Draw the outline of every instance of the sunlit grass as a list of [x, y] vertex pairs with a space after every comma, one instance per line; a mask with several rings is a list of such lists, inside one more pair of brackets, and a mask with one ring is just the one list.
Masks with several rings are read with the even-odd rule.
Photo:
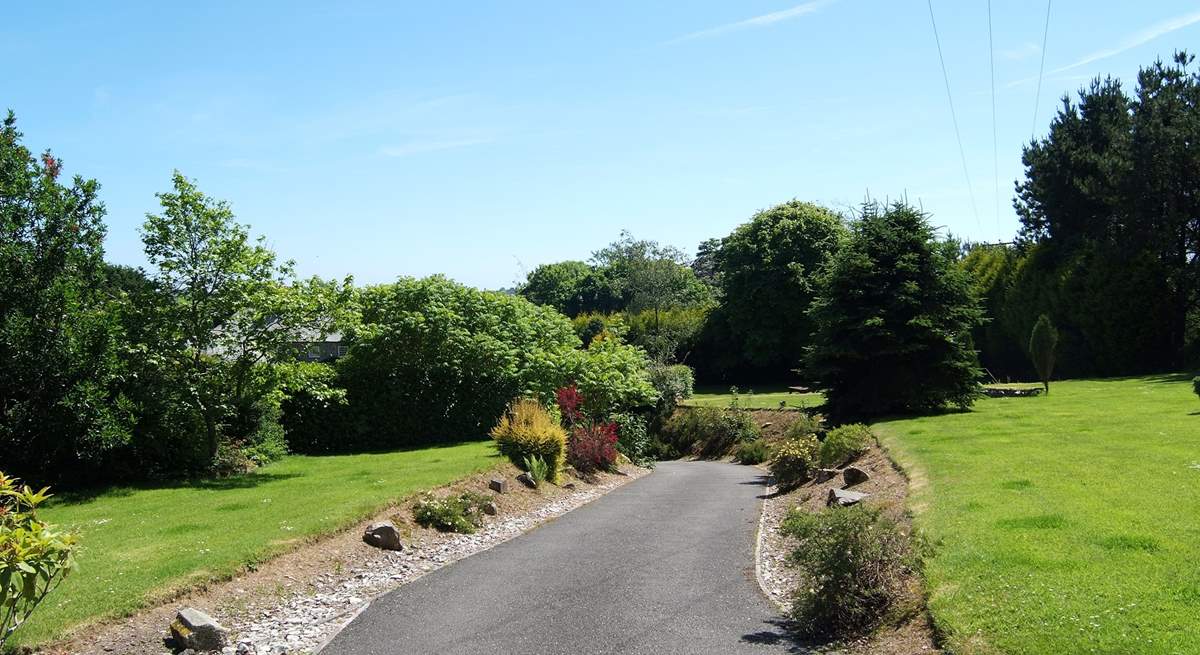
[[248, 476], [158, 488], [116, 488], [88, 498], [62, 496], [39, 513], [45, 520], [78, 530], [83, 545], [78, 568], [14, 636], [18, 644], [36, 644], [61, 637], [73, 626], [102, 617], [127, 614], [172, 589], [230, 575], [242, 567], [290, 549], [308, 537], [338, 530], [422, 489], [439, 486], [498, 463], [490, 442], [470, 442], [455, 445], [389, 453], [317, 457], [292, 456]]
[[[744, 387], [738, 389], [738, 398], [740, 406], [749, 408], [764, 409], [791, 408], [812, 409], [824, 403], [824, 397], [820, 392], [798, 393], [788, 391], [784, 385], [766, 385], [759, 388]], [[706, 386], [708, 387], [698, 387], [692, 397], [684, 402], [685, 405], [727, 407], [734, 397], [729, 387]]]
[[972, 412], [885, 422], [877, 426], [886, 444], [912, 474], [912, 503], [918, 524], [932, 539], [936, 548], [927, 569], [931, 613], [955, 653], [1200, 653], [1200, 432], [1200, 404], [1183, 375], [1153, 377], [1052, 383], [1049, 396], [980, 400]]

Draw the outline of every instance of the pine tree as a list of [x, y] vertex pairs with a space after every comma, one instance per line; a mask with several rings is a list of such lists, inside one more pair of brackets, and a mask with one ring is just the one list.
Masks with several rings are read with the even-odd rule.
[[1058, 340], [1058, 332], [1046, 314], [1041, 314], [1032, 329], [1029, 344], [1029, 352], [1035, 368], [1048, 395], [1049, 389], [1049, 381], [1053, 371]]

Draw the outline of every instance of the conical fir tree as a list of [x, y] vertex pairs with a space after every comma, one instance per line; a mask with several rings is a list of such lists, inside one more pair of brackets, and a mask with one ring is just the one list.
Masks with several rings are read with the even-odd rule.
[[982, 311], [970, 291], [968, 275], [955, 264], [955, 245], [938, 240], [924, 213], [902, 201], [885, 206], [867, 202], [847, 244], [834, 255], [818, 281], [818, 295], [810, 310], [817, 331], [807, 357], [805, 372], [825, 389], [830, 413], [838, 418], [933, 411], [951, 405], [966, 408], [978, 394], [978, 364], [969, 331], [983, 321]]

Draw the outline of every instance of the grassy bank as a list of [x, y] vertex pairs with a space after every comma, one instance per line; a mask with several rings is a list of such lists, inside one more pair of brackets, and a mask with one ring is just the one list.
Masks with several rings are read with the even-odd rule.
[[154, 488], [116, 488], [88, 498], [59, 498], [40, 513], [48, 521], [79, 530], [83, 547], [79, 560], [80, 569], [65, 582], [15, 635], [17, 644], [31, 645], [58, 638], [75, 625], [106, 616], [126, 614], [175, 589], [232, 574], [243, 566], [292, 548], [308, 537], [337, 530], [421, 489], [439, 486], [493, 465], [498, 461], [489, 442], [470, 442], [456, 445], [390, 453], [318, 457], [292, 456], [248, 476]]
[[[739, 390], [738, 399], [741, 406], [754, 409], [774, 409], [782, 407], [811, 409], [820, 405], [825, 401], [822, 393], [796, 393], [788, 391], [785, 385], [768, 385], [760, 388], [744, 388]], [[692, 397], [684, 402], [683, 405], [727, 407], [734, 397], [729, 387], [702, 386], [697, 388]]]
[[1183, 375], [1055, 383], [1046, 397], [981, 400], [971, 412], [886, 422], [877, 426], [890, 450], [912, 473], [912, 501], [917, 523], [932, 538], [936, 549], [927, 569], [931, 613], [955, 653], [1193, 653], [1200, 640], [1200, 569], [1195, 565], [1200, 535], [1200, 404]]

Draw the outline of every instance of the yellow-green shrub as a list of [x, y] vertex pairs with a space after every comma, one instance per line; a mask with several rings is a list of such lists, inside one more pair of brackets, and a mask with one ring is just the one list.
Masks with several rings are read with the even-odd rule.
[[547, 465], [550, 481], [556, 482], [564, 460], [567, 441], [567, 432], [538, 401], [530, 399], [518, 399], [511, 404], [490, 432], [500, 453], [508, 457], [516, 466], [524, 468], [527, 458], [540, 457]]
[[793, 487], [810, 478], [817, 462], [819, 443], [815, 435], [811, 434], [802, 434], [786, 438], [778, 444], [769, 466], [777, 485], [783, 488]]

